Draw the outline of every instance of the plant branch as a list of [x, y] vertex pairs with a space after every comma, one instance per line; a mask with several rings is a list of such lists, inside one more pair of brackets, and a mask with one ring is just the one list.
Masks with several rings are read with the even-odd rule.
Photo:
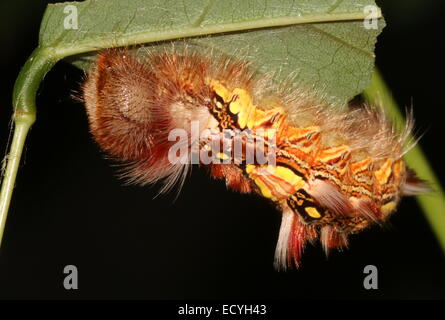
[[[445, 253], [445, 216], [444, 212], [445, 204], [445, 195], [438, 179], [436, 176], [420, 146], [421, 145], [417, 145], [404, 156], [408, 165], [417, 172], [420, 178], [424, 179], [430, 183], [435, 191], [429, 194], [416, 197], [427, 219], [443, 250]], [[405, 119], [401, 112], [379, 72], [375, 70], [372, 76], [371, 82], [371, 86], [364, 91], [364, 96], [370, 103], [382, 106], [390, 117], [395, 120], [397, 126], [404, 127]]]
[[36, 105], [35, 107], [36, 94], [40, 83], [46, 74], [52, 67], [56, 63], [56, 59], [39, 49], [36, 49], [31, 55], [21, 70], [14, 87], [13, 98], [14, 116], [13, 114], [14, 126], [14, 133], [9, 153], [6, 157], [6, 167], [0, 192], [0, 247], [2, 241], [7, 215], [15, 183], [17, 173], [20, 163], [21, 156], [24, 146], [27, 134], [30, 128], [35, 121], [36, 117]]

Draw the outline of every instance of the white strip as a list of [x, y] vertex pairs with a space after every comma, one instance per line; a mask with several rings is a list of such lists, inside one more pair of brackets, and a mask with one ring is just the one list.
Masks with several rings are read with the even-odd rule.
[[282, 220], [277, 244], [275, 252], [275, 258], [274, 265], [277, 270], [281, 270], [285, 271], [287, 269], [288, 261], [289, 238], [291, 234], [291, 231], [295, 214], [291, 209], [287, 207], [282, 214]]

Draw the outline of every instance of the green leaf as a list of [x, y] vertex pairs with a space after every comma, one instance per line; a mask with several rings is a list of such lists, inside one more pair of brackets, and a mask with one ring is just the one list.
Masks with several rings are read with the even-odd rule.
[[[117, 0], [97, 1], [75, 2], [50, 5], [45, 13], [40, 34], [40, 46], [53, 48], [56, 56], [64, 56], [92, 51], [105, 47], [119, 46], [175, 39], [186, 37], [194, 37], [191, 42], [204, 47], [209, 47], [227, 54], [236, 55], [241, 52], [252, 61], [259, 71], [267, 72], [280, 70], [279, 77], [286, 78], [290, 74], [298, 74], [297, 81], [322, 90], [327, 101], [343, 104], [368, 86], [374, 62], [374, 48], [377, 36], [385, 25], [381, 18], [376, 29], [366, 29], [362, 20], [369, 15], [365, 10], [366, 6], [375, 5], [374, 1], [366, 0], [329, 1], [323, 0], [303, 0], [285, 1], [279, 0], [221, 1], [199, 0], [170, 1], [144, 0], [121, 1]], [[77, 8], [78, 18], [78, 30], [68, 30], [64, 28], [64, 22], [68, 15], [64, 11], [67, 5], [73, 5]], [[77, 66], [87, 69], [89, 58], [83, 55], [70, 60]], [[195, 38], [203, 35], [215, 35], [208, 37]]]

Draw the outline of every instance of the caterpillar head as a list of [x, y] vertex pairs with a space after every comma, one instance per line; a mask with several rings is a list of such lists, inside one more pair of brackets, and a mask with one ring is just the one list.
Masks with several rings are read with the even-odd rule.
[[[168, 158], [168, 152], [176, 141], [169, 135], [175, 129], [181, 129], [190, 134], [192, 120], [205, 125], [210, 117], [206, 105], [209, 99], [208, 88], [205, 84], [205, 73], [208, 61], [186, 58], [179, 54], [163, 54], [141, 59], [124, 50], [114, 49], [100, 52], [97, 59], [84, 84], [83, 93], [92, 135], [103, 151], [113, 159], [125, 165], [124, 177], [133, 182], [144, 184], [152, 183], [165, 178], [166, 187], [170, 187], [184, 174], [187, 167], [180, 163], [172, 163]], [[192, 142], [187, 140], [187, 149]]]

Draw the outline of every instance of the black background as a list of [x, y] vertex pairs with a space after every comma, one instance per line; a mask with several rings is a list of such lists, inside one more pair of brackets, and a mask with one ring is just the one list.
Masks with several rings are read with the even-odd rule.
[[[385, 229], [373, 228], [354, 237], [349, 250], [333, 253], [327, 260], [319, 245], [307, 247], [302, 266], [298, 271], [279, 273], [273, 269], [273, 255], [281, 217], [267, 202], [257, 197], [241, 195], [227, 190], [223, 182], [211, 180], [204, 171], [195, 168], [176, 201], [173, 194], [153, 199], [158, 187], [125, 187], [115, 176], [116, 172], [102, 156], [89, 134], [86, 115], [82, 106], [70, 98], [71, 93], [78, 88], [83, 73], [66, 63], [58, 63], [45, 79], [38, 95], [38, 120], [29, 135], [10, 210], [0, 255], [0, 298], [70, 298], [225, 299], [245, 298], [256, 299], [294, 298], [375, 299], [428, 299], [445, 298], [445, 263], [443, 254], [426, 220], [414, 199], [404, 199], [398, 211]], [[442, 154], [443, 144], [443, 81], [444, 67], [442, 45], [444, 2], [440, 0], [379, 1], [388, 24], [380, 37], [376, 51], [377, 63], [400, 106], [413, 106], [418, 128], [424, 133], [421, 144], [440, 180], [444, 177]], [[0, 93], [0, 145], [4, 154], [9, 132], [12, 87], [20, 68], [37, 44], [38, 29], [47, 1], [28, 0], [0, 1], [0, 62], [1, 68]], [[63, 267], [69, 264], [77, 265], [79, 272], [79, 290], [66, 291], [63, 287]], [[369, 264], [377, 265], [379, 272], [379, 289], [367, 291], [363, 287], [363, 268]]]

